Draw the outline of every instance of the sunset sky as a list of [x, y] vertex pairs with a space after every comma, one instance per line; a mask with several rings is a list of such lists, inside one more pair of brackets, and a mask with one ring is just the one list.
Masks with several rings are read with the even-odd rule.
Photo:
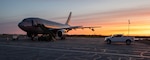
[[70, 25], [77, 26], [101, 26], [101, 28], [96, 28], [95, 31], [92, 31], [88, 29], [80, 29], [69, 31], [68, 35], [69, 34], [88, 34], [92, 35], [93, 34], [102, 35], [121, 34], [128, 35], [128, 20], [130, 20], [130, 30], [129, 34], [131, 35], [146, 36], [150, 36], [150, 0], [0, 0], [0, 34], [6, 33], [7, 34], [26, 34], [25, 32], [18, 28], [17, 24], [25, 18], [32, 17], [36, 17], [62, 23], [65, 23], [69, 14], [70, 10], [72, 13], [72, 17], [70, 23]]

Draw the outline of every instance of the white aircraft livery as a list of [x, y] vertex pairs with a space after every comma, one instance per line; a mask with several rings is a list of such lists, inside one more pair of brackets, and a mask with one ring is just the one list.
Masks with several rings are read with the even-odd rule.
[[[75, 26], [70, 26], [69, 24], [71, 17], [72, 12], [70, 12], [69, 16], [65, 24], [55, 22], [39, 18], [27, 18], [23, 19], [18, 25], [20, 29], [21, 28], [23, 31], [27, 32], [27, 36], [32, 38], [33, 41], [35, 36], [36, 37], [39, 33], [40, 34], [44, 35], [42, 37], [46, 36], [50, 38], [44, 38], [50, 40], [51, 40], [50, 37], [53, 38], [59, 37], [61, 39], [65, 39], [65, 36], [67, 32], [73, 29], [82, 28], [83, 29], [84, 28], [88, 28], [92, 30], [93, 31], [95, 30], [92, 28], [98, 28], [96, 27], [89, 27]], [[41, 37], [37, 38], [40, 39], [41, 39]]]

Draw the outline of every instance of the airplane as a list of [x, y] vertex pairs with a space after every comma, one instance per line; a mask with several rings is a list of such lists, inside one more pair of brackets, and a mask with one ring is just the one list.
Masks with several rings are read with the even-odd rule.
[[48, 39], [50, 40], [52, 39], [55, 40], [57, 36], [58, 37], [61, 39], [65, 39], [65, 37], [66, 33], [73, 29], [82, 28], [80, 29], [87, 28], [88, 28], [92, 30], [93, 31], [95, 30], [92, 28], [100, 28], [98, 27], [90, 27], [76, 26], [70, 26], [69, 24], [71, 17], [72, 12], [70, 12], [70, 13], [67, 20], [65, 24], [60, 23], [52, 21], [39, 18], [26, 18], [21, 21], [18, 25], [19, 28], [26, 32], [27, 32], [27, 36], [32, 38], [30, 39], [33, 40], [34, 40], [34, 36], [35, 38], [38, 34], [42, 34], [51, 38]]

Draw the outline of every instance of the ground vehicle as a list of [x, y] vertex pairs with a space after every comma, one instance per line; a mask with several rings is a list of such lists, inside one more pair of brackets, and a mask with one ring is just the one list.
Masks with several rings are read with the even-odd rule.
[[18, 40], [19, 36], [18, 38], [18, 35], [13, 35], [12, 38], [12, 40]]
[[105, 38], [105, 42], [107, 42], [107, 44], [111, 44], [111, 42], [124, 42], [128, 45], [132, 44], [130, 43], [134, 41], [134, 38], [132, 37], [126, 37], [121, 34], [115, 34], [110, 37], [107, 37]]

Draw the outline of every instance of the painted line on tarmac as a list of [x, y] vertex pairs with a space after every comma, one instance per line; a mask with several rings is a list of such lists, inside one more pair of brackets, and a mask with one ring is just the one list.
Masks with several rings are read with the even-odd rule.
[[139, 57], [146, 58], [150, 58], [150, 56], [146, 56], [136, 55], [125, 54], [111, 53], [97, 52], [89, 51], [85, 51], [75, 50], [61, 49], [48, 48], [34, 47], [23, 46], [9, 45], [0, 45], [0, 46], [11, 47], [24, 48], [36, 49], [43, 50], [48, 50], [59, 51], [72, 52], [85, 53], [93, 53], [100, 54], [113, 55], [123, 56], [130, 57]]

